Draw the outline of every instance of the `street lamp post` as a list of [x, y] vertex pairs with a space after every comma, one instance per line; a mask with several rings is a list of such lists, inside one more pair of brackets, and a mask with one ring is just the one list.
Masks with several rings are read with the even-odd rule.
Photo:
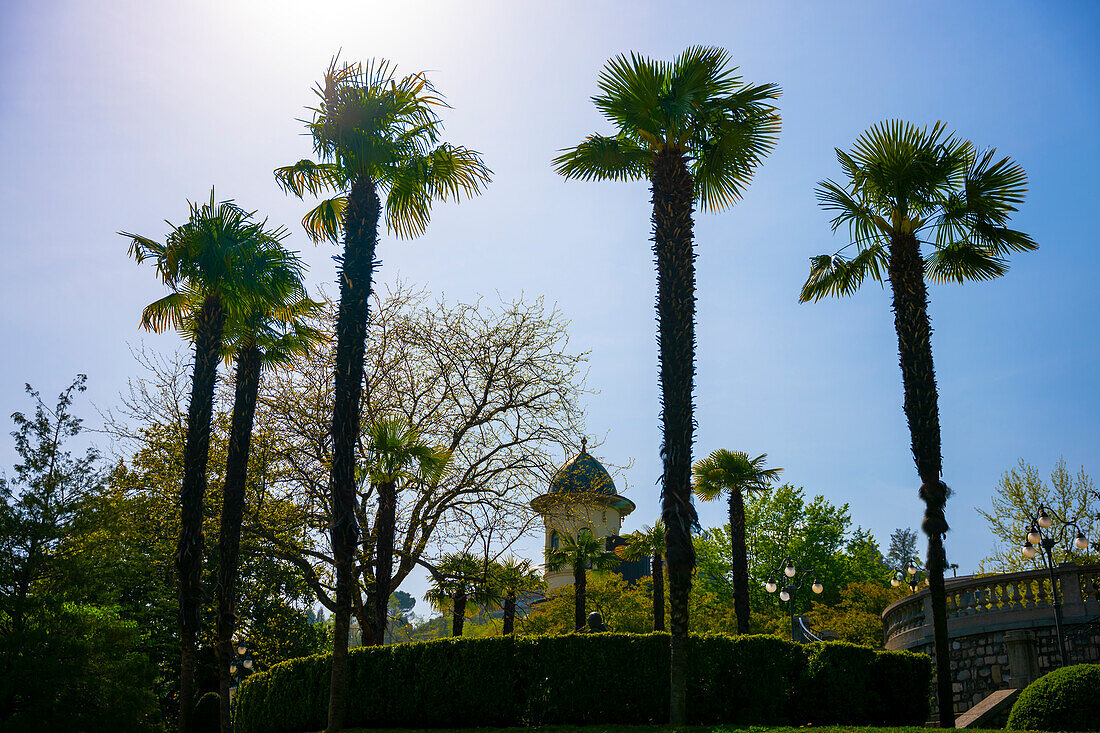
[[[778, 589], [780, 601], [788, 604], [790, 617], [792, 641], [804, 641], [802, 634], [798, 632], [795, 619], [794, 596], [803, 586], [805, 581], [795, 582], [795, 578], [799, 571], [789, 555], [784, 561], [780, 569], [773, 573], [764, 586], [768, 593], [775, 593]], [[803, 579], [810, 573], [815, 577], [810, 588], [814, 594], [822, 594], [824, 587], [813, 568], [804, 570]], [[776, 577], [783, 581], [784, 587], [780, 590]]]
[[254, 662], [253, 653], [244, 640], [236, 642], [235, 655], [230, 662], [229, 672], [233, 675], [238, 686], [243, 679], [253, 671]]
[[[1055, 621], [1056, 634], [1062, 667], [1069, 666], [1068, 657], [1063, 630], [1062, 608], [1057, 582], [1053, 570], [1052, 551], [1059, 542], [1068, 547], [1067, 541], [1070, 530], [1076, 530], [1072, 546], [1080, 550], [1088, 549], [1089, 542], [1075, 520], [1069, 520], [1059, 517], [1050, 509], [1040, 503], [1037, 513], [1028, 515], [1031, 525], [1021, 549], [1023, 555], [1030, 559], [1036, 556], [1036, 545], [1042, 550], [1041, 554], [1050, 580]], [[1059, 526], [1054, 529], [1055, 522]]]
[[925, 584], [928, 583], [925, 570], [916, 559], [910, 559], [906, 564], [905, 569], [899, 569], [891, 579], [891, 585], [894, 587], [900, 587], [903, 582], [907, 582], [911, 593], [917, 591], [923, 578]]

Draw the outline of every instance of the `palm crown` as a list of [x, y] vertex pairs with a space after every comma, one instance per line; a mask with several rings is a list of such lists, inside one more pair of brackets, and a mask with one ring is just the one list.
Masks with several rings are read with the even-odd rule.
[[659, 519], [652, 527], [647, 525], [636, 531], [625, 536], [626, 544], [615, 548], [615, 554], [621, 559], [627, 561], [636, 561], [649, 558], [655, 555], [663, 555], [665, 551], [665, 526]]
[[694, 478], [694, 492], [705, 501], [715, 500], [722, 492], [764, 490], [777, 480], [782, 471], [782, 468], [765, 469], [767, 453], [751, 459], [746, 453], [719, 449], [706, 458], [696, 462], [693, 468]]
[[430, 445], [424, 442], [419, 432], [399, 418], [379, 418], [367, 425], [365, 429], [367, 459], [365, 470], [370, 480], [375, 483], [402, 482], [422, 480], [432, 484], [445, 474], [451, 462], [451, 455], [448, 450]]
[[441, 142], [442, 122], [435, 110], [447, 105], [422, 72], [398, 77], [395, 66], [387, 61], [340, 64], [334, 57], [322, 83], [314, 89], [319, 101], [308, 124], [318, 162], [306, 159], [274, 171], [280, 186], [300, 198], [334, 191], [340, 195], [322, 202], [304, 217], [303, 226], [314, 241], [337, 241], [344, 225], [345, 194], [355, 179], [363, 176], [385, 190], [385, 221], [388, 228], [403, 237], [419, 236], [426, 229], [433, 200], [445, 201], [478, 194], [491, 175], [477, 151]]
[[[1026, 194], [1026, 174], [1018, 164], [1006, 157], [997, 159], [995, 149], [981, 151], [937, 122], [931, 129], [896, 120], [878, 123], [859, 137], [850, 153], [835, 150], [847, 180], [842, 184], [829, 179], [818, 184], [817, 197], [822, 207], [834, 213], [833, 230], [848, 225], [853, 242], [835, 254], [811, 257], [811, 272], [801, 292], [801, 301], [853, 294], [867, 277], [882, 283], [888, 265], [890, 238], [909, 234], [933, 248], [924, 261], [925, 277], [932, 282], [990, 280], [1008, 271], [1007, 254], [1038, 248], [1029, 235], [1008, 227], [1009, 219]], [[847, 247], [856, 247], [854, 257], [842, 254]]]
[[619, 559], [613, 552], [608, 552], [604, 541], [596, 538], [590, 530], [585, 528], [576, 535], [562, 535], [558, 547], [547, 550], [545, 566], [548, 570], [555, 571], [568, 567], [573, 569], [584, 567], [599, 571], [612, 569], [618, 565]]
[[591, 100], [618, 131], [614, 136], [592, 135], [579, 145], [563, 152], [553, 160], [556, 171], [568, 178], [587, 180], [632, 180], [648, 178], [654, 153], [670, 150], [685, 154], [695, 188], [695, 196], [705, 210], [720, 210], [734, 204], [748, 184], [754, 168], [776, 146], [781, 121], [772, 101], [781, 94], [777, 84], [747, 85], [730, 65], [729, 54], [722, 48], [696, 46], [688, 48], [672, 62], [658, 61], [635, 54], [621, 55], [608, 61], [597, 82], [600, 93]]
[[437, 567], [428, 590], [424, 597], [432, 607], [439, 611], [444, 611], [452, 608], [456, 597], [461, 596], [476, 606], [495, 600], [496, 594], [489, 581], [487, 565], [468, 552], [458, 552], [444, 555]]

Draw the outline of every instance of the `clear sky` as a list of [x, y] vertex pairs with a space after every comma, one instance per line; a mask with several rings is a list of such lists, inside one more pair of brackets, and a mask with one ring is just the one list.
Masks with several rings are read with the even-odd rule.
[[[412, 242], [383, 238], [381, 285], [402, 278], [453, 299], [485, 294], [545, 296], [571, 319], [572, 346], [590, 352], [588, 423], [604, 459], [632, 466], [615, 480], [639, 506], [627, 529], [655, 518], [660, 470], [649, 192], [644, 184], [565, 182], [549, 167], [554, 152], [606, 128], [589, 100], [605, 60], [627, 50], [668, 59], [690, 44], [724, 45], [749, 81], [781, 84], [782, 138], [740, 203], [726, 213], [698, 216], [697, 457], [720, 447], [767, 455], [788, 481], [852, 507], [853, 518], [884, 542], [895, 526], [919, 526], [921, 510], [906, 428], [889, 296], [875, 285], [848, 299], [801, 306], [796, 299], [811, 257], [839, 246], [813, 196], [815, 181], [840, 174], [833, 154], [877, 120], [898, 117], [922, 124], [943, 120], [965, 137], [1016, 158], [1030, 175], [1030, 194], [1015, 222], [1041, 245], [1038, 252], [1015, 257], [1010, 274], [995, 283], [931, 288], [931, 310], [943, 432], [945, 480], [956, 491], [948, 506], [948, 557], [969, 572], [993, 544], [973, 506], [985, 504], [1000, 474], [1022, 456], [1047, 473], [1058, 458], [1100, 474], [1100, 304], [1095, 289], [1100, 260], [1095, 221], [1100, 164], [1100, 13], [1095, 3], [949, 2], [897, 3], [411, 2], [5, 2], [0, 11], [0, 340], [0, 415], [25, 408], [24, 381], [55, 395], [77, 371], [89, 374], [89, 397], [101, 410], [116, 404], [127, 379], [139, 373], [127, 344], [173, 349], [179, 339], [138, 332], [139, 309], [163, 293], [150, 268], [128, 261], [120, 228], [157, 237], [186, 218], [187, 203], [216, 192], [291, 228], [290, 244], [309, 260], [312, 286], [333, 282], [332, 247], [309, 244], [298, 224], [306, 205], [279, 192], [270, 171], [309, 154], [300, 119], [331, 56], [342, 47], [344, 59], [389, 58], [406, 71], [426, 69], [454, 108], [446, 113], [448, 139], [481, 151], [496, 176], [480, 199], [437, 208], [427, 234]], [[723, 522], [723, 504], [701, 506], [705, 526]], [[9, 439], [0, 454], [11, 465]]]

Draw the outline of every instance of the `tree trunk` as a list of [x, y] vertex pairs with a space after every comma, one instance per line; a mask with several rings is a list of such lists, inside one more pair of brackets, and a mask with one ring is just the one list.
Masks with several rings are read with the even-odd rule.
[[353, 182], [345, 214], [345, 246], [340, 269], [340, 300], [336, 327], [335, 390], [332, 427], [333, 451], [331, 474], [332, 508], [331, 541], [336, 569], [336, 601], [333, 651], [327, 732], [334, 733], [342, 728], [346, 706], [346, 674], [353, 560], [359, 536], [355, 514], [356, 490], [356, 450], [360, 429], [360, 413], [366, 333], [380, 208], [375, 182], [360, 176]]
[[230, 715], [229, 690], [231, 685], [230, 664], [234, 654], [233, 636], [237, 619], [235, 611], [240, 539], [247, 482], [251, 439], [261, 371], [261, 353], [254, 343], [239, 349], [236, 356], [237, 368], [234, 405], [227, 456], [222, 508], [219, 532], [219, 553], [218, 582], [216, 592], [218, 604], [218, 642], [217, 651], [219, 671], [220, 721], [222, 733], [233, 733]]
[[584, 562], [580, 561], [574, 565], [575, 617], [575, 631], [580, 631], [584, 629], [586, 625], [586, 570]]
[[733, 579], [733, 595], [738, 634], [745, 635], [750, 633], [749, 577], [748, 572], [746, 538], [745, 512], [742, 492], [738, 489], [731, 489], [729, 500], [729, 509], [732, 551], [731, 567]]
[[653, 605], [654, 631], [661, 632], [665, 631], [664, 574], [663, 567], [663, 557], [659, 551], [653, 554], [651, 565], [653, 585]]
[[176, 557], [180, 588], [181, 663], [179, 733], [190, 733], [194, 700], [195, 645], [200, 623], [199, 618], [202, 600], [201, 574], [204, 546], [202, 527], [204, 495], [207, 487], [206, 475], [211, 433], [212, 407], [226, 315], [219, 296], [211, 295], [205, 300], [196, 317], [195, 330], [195, 363], [184, 454], [182, 483], [180, 493], [181, 522]]
[[509, 591], [506, 596], [503, 609], [503, 635], [506, 636], [513, 634], [514, 628], [514, 622], [516, 611], [516, 605], [517, 599], [515, 591]]
[[925, 514], [922, 528], [929, 538], [926, 565], [930, 587], [940, 727], [954, 728], [953, 695], [948, 641], [944, 576], [945, 562], [943, 538], [948, 528], [944, 512], [948, 489], [941, 479], [942, 465], [938, 400], [930, 338], [931, 332], [923, 270], [924, 264], [915, 235], [910, 234], [894, 235], [891, 240], [889, 270], [904, 391], [904, 409], [910, 431], [912, 452], [921, 481], [920, 497], [925, 502]]
[[467, 597], [465, 593], [459, 593], [455, 598], [453, 607], [452, 634], [453, 637], [461, 637], [463, 634]]
[[378, 484], [378, 517], [376, 521], [376, 533], [374, 585], [371, 594], [373, 606], [373, 636], [372, 643], [376, 645], [384, 643], [385, 631], [388, 619], [388, 607], [392, 577], [397, 496], [396, 483], [391, 481]]
[[691, 493], [691, 468], [693, 433], [694, 327], [695, 298], [693, 232], [694, 186], [682, 152], [673, 148], [656, 152], [651, 165], [653, 238], [658, 277], [657, 292], [663, 439], [662, 515], [666, 528], [666, 560], [668, 568], [671, 618], [670, 723], [682, 726], [686, 721], [687, 649], [689, 622], [688, 607], [692, 574], [696, 560], [690, 532], [698, 524]]

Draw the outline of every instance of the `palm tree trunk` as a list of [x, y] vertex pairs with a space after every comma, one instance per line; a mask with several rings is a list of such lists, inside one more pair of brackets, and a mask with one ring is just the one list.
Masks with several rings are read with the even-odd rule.
[[942, 465], [938, 400], [930, 338], [931, 332], [923, 270], [924, 264], [916, 238], [911, 233], [892, 236], [889, 269], [904, 391], [904, 409], [910, 430], [912, 451], [922, 484], [919, 494], [926, 505], [922, 528], [928, 537], [928, 553], [926, 565], [930, 587], [940, 727], [954, 728], [953, 698], [948, 640], [944, 575], [945, 561], [943, 538], [948, 528], [944, 511], [948, 489], [941, 479]]
[[376, 522], [376, 563], [373, 589], [371, 593], [373, 604], [373, 635], [372, 644], [377, 645], [383, 643], [388, 616], [388, 607], [392, 574], [397, 495], [395, 482], [390, 481], [378, 484], [378, 516]]
[[353, 182], [345, 214], [345, 244], [340, 273], [340, 300], [336, 327], [335, 394], [332, 426], [333, 450], [331, 473], [332, 508], [331, 540], [336, 570], [336, 599], [333, 652], [327, 732], [334, 733], [342, 728], [346, 706], [346, 676], [351, 597], [352, 565], [359, 537], [354, 509], [356, 501], [355, 452], [360, 430], [360, 403], [362, 388], [366, 332], [379, 218], [381, 207], [374, 182], [360, 176]]
[[733, 579], [733, 598], [738, 634], [745, 635], [750, 633], [750, 601], [749, 596], [745, 514], [743, 496], [739, 489], [730, 489], [729, 509], [732, 551], [731, 567]]
[[222, 508], [219, 532], [219, 560], [217, 589], [218, 611], [217, 631], [218, 635], [217, 651], [219, 672], [220, 720], [222, 733], [233, 733], [230, 717], [229, 690], [231, 685], [230, 664], [234, 652], [232, 639], [237, 618], [235, 612], [240, 540], [246, 489], [251, 438], [260, 380], [261, 362], [260, 351], [254, 343], [237, 350], [237, 369], [234, 404], [227, 456]]
[[467, 597], [465, 593], [460, 593], [456, 595], [453, 606], [452, 633], [452, 637], [461, 637], [463, 633], [465, 615], [465, 611], [467, 603]]
[[663, 565], [663, 558], [660, 552], [655, 552], [651, 563], [653, 586], [653, 603], [654, 631], [663, 632], [665, 628], [664, 578]]
[[666, 559], [669, 577], [671, 627], [670, 690], [670, 723], [681, 726], [686, 723], [687, 654], [690, 586], [696, 558], [690, 534], [697, 522], [691, 491], [691, 458], [694, 426], [693, 413], [695, 278], [694, 273], [693, 226], [694, 186], [682, 152], [672, 147], [656, 153], [651, 164], [653, 238], [658, 278], [657, 291], [663, 436], [662, 517], [666, 527]]
[[517, 599], [515, 591], [509, 591], [506, 596], [503, 611], [503, 635], [507, 636], [512, 634], [514, 630], [514, 622], [516, 611], [516, 603]]
[[194, 698], [194, 678], [196, 643], [202, 599], [201, 574], [204, 546], [202, 527], [204, 495], [207, 487], [206, 477], [211, 431], [212, 409], [220, 351], [226, 315], [219, 296], [211, 295], [204, 302], [196, 317], [195, 360], [191, 398], [189, 408], [180, 497], [181, 519], [176, 561], [180, 585], [181, 674], [179, 733], [190, 733]]
[[579, 561], [574, 566], [575, 624], [575, 631], [582, 631], [586, 625], [586, 569], [583, 561]]

